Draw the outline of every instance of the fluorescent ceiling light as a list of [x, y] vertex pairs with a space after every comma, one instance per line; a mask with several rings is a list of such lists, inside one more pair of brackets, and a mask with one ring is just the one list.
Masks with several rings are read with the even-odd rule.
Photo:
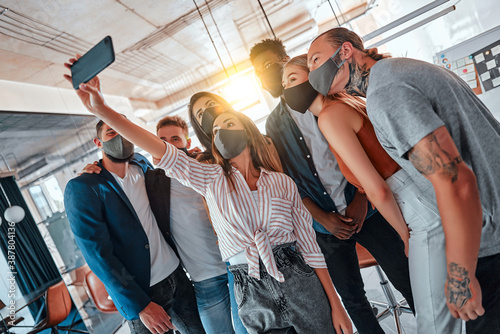
[[432, 9], [437, 7], [444, 3], [450, 0], [438, 0], [430, 3], [404, 16], [399, 19], [388, 24], [364, 36], [362, 40], [367, 41], [388, 31], [400, 25], [405, 23], [410, 20], [427, 12]]
[[377, 47], [386, 43], [411, 31], [432, 21], [450, 12], [455, 10], [456, 8], [455, 6], [451, 6], [423, 20], [418, 22], [413, 25], [394, 34], [377, 42], [370, 45], [365, 48], [367, 49]]

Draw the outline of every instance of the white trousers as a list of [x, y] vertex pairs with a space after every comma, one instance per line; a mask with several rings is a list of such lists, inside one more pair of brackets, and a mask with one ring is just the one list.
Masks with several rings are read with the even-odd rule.
[[445, 251], [445, 238], [437, 205], [423, 196], [420, 190], [404, 170], [400, 170], [386, 180], [393, 193], [405, 220], [411, 230], [409, 242], [409, 262], [410, 280], [413, 294], [416, 313], [417, 330], [418, 334], [461, 334], [462, 321], [452, 317], [446, 304], [445, 293], [445, 284], [447, 276], [447, 265]]

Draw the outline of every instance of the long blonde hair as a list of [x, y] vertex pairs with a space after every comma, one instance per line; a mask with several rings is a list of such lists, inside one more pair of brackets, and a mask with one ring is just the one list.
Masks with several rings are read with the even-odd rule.
[[[366, 102], [362, 98], [344, 93], [337, 93], [330, 96], [325, 96], [323, 99], [323, 103], [325, 104], [329, 102], [338, 101], [343, 103], [358, 111], [361, 115], [366, 116]], [[308, 73], [310, 72], [307, 63], [307, 54], [303, 54], [295, 57], [291, 59], [285, 64], [285, 68], [291, 65], [297, 66], [301, 68]]]
[[[270, 143], [266, 137], [260, 132], [253, 121], [245, 115], [239, 112], [225, 112], [224, 114], [230, 113], [236, 117], [242, 124], [247, 134], [248, 140], [247, 144], [249, 148], [253, 166], [257, 169], [263, 168], [270, 171], [278, 172], [282, 172], [281, 165], [280, 163], [270, 149]], [[212, 138], [212, 151], [215, 163], [221, 165], [225, 175], [228, 179], [233, 189], [234, 189], [234, 181], [232, 177], [232, 167], [227, 159], [224, 159], [218, 150]]]

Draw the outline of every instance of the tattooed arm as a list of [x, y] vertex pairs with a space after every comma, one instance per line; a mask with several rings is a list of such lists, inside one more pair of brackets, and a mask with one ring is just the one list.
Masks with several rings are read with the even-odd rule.
[[445, 288], [447, 303], [451, 313], [456, 318], [461, 318], [466, 321], [483, 315], [481, 290], [475, 274], [480, 243], [482, 223], [482, 211], [475, 174], [463, 161], [447, 129], [443, 125], [418, 142], [408, 153], [409, 159], [421, 174], [425, 176], [432, 184], [435, 191], [446, 240], [446, 252], [448, 268], [448, 276]]

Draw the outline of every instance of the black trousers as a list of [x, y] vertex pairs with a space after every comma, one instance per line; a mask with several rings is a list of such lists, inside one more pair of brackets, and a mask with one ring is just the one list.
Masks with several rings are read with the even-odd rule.
[[[165, 279], [151, 287], [149, 294], [153, 302], [163, 307], [171, 319], [172, 324], [183, 334], [200, 334], [205, 333], [198, 312], [193, 286], [180, 265], [179, 265], [176, 270]], [[140, 319], [136, 319], [128, 322], [130, 328], [131, 334], [150, 334], [150, 332]], [[171, 329], [168, 333], [175, 333]]]
[[475, 333], [479, 334], [488, 333], [500, 333], [500, 254], [494, 255], [478, 259], [478, 262], [476, 272], [476, 276], [481, 287], [482, 295], [482, 303], [485, 310], [485, 314], [477, 319], [466, 322], [466, 332], [469, 334]]
[[378, 322], [366, 297], [355, 246], [356, 241], [366, 248], [374, 257], [387, 275], [392, 284], [406, 299], [410, 307], [414, 310], [413, 298], [410, 284], [408, 260], [404, 252], [404, 245], [399, 235], [378, 211], [365, 221], [361, 231], [355, 234], [349, 240], [341, 240], [332, 235], [317, 233], [317, 240], [324, 254], [330, 275], [337, 291], [342, 298], [343, 303], [350, 317], [360, 334], [384, 333]]

